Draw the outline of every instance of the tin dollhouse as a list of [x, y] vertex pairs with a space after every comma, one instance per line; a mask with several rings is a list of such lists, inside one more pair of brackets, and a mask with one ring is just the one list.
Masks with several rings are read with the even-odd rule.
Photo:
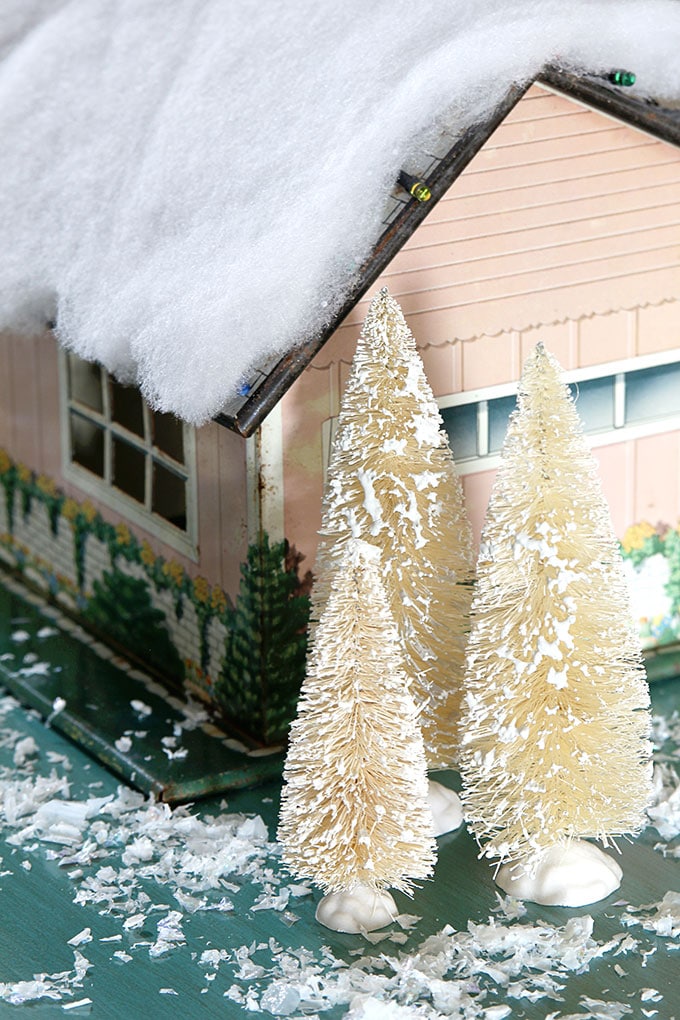
[[307, 602], [326, 465], [342, 390], [369, 297], [384, 284], [401, 304], [417, 341], [459, 464], [473, 526], [478, 533], [525, 352], [540, 338], [560, 360], [578, 394], [578, 406], [598, 459], [613, 519], [640, 594], [638, 612], [647, 645], [680, 639], [680, 302], [680, 112], [603, 80], [547, 69], [528, 88], [513, 87], [488, 119], [405, 170], [426, 182], [432, 199], [421, 203], [398, 185], [386, 199], [385, 232], [368, 261], [347, 280], [346, 301], [324, 334], [253, 375], [238, 402], [200, 430], [148, 408], [137, 390], [117, 383], [102, 367], [60, 349], [49, 329], [29, 340], [3, 333], [0, 348], [0, 558], [3, 564], [154, 674], [216, 702], [237, 730], [266, 745], [283, 739], [304, 667]]

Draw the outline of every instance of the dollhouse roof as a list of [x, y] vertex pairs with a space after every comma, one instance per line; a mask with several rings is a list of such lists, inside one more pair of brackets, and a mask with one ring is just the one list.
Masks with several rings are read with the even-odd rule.
[[431, 200], [420, 203], [397, 184], [390, 198], [383, 233], [357, 274], [348, 283], [342, 304], [323, 330], [284, 356], [256, 378], [252, 389], [233, 413], [216, 415], [216, 421], [245, 436], [251, 434], [325, 344], [419, 226], [439, 199], [443, 196], [534, 82], [675, 146], [680, 146], [680, 103], [670, 103], [617, 87], [600, 76], [578, 74], [547, 65], [535, 79], [520, 86], [513, 85], [489, 116], [473, 125], [460, 135], [440, 159], [432, 161], [418, 172], [431, 191]]
[[[677, 141], [677, 115], [643, 96], [680, 97], [680, 4], [672, 0], [525, 0], [422, 0], [416, 12], [409, 0], [267, 0], [226, 4], [221, 0], [174, 0], [171, 17], [158, 1], [2, 0], [0, 36], [0, 327], [33, 335], [54, 321], [57, 339], [82, 358], [99, 362], [123, 382], [136, 383], [151, 406], [199, 425], [214, 417], [244, 436], [252, 432], [534, 80], [548, 84], [632, 124]], [[629, 68], [639, 76], [632, 99], [582, 69], [604, 74], [611, 68]], [[421, 206], [395, 184], [401, 171], [426, 176], [434, 197]]]

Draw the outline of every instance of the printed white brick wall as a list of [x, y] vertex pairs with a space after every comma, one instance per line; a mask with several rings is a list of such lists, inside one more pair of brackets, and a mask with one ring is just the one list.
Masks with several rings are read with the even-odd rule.
[[217, 619], [212, 619], [208, 635], [209, 657], [209, 673], [213, 680], [216, 680], [220, 673], [225, 652], [225, 642], [227, 634], [227, 629], [221, 621]]
[[[47, 507], [38, 498], [31, 499], [27, 514], [22, 513], [21, 491], [17, 489], [14, 496], [13, 527], [8, 541], [0, 546], [0, 559], [12, 567], [22, 566], [25, 579], [42, 590], [51, 592], [68, 609], [76, 612], [80, 608], [77, 597], [78, 581], [73, 528], [70, 521], [62, 515], [58, 516], [56, 534], [53, 532]], [[122, 554], [115, 557], [115, 570], [144, 583], [152, 605], [163, 613], [170, 637], [182, 661], [189, 659], [198, 666], [201, 660], [200, 625], [196, 611], [189, 597], [183, 594], [181, 620], [176, 619], [176, 594], [170, 589], [157, 588], [143, 564], [126, 559]], [[111, 554], [107, 543], [88, 530], [84, 545], [84, 582], [82, 594], [89, 599], [93, 594], [95, 582], [100, 581], [105, 573], [112, 570]], [[208, 673], [213, 679], [218, 675], [224, 651], [225, 628], [214, 618], [209, 625], [210, 659]], [[5, 487], [0, 485], [0, 534], [10, 535], [10, 530]]]
[[[14, 541], [31, 550], [32, 558], [50, 565], [55, 576], [66, 577], [75, 585], [75, 561], [73, 555], [73, 533], [67, 520], [59, 518], [56, 536], [52, 531], [46, 507], [34, 501], [29, 515], [24, 518], [22, 512], [18, 496], [15, 501], [14, 518]], [[40, 571], [31, 570], [31, 578], [46, 588], [48, 584]]]
[[95, 580], [100, 580], [104, 572], [112, 567], [108, 546], [94, 535], [90, 534], [86, 539], [85, 552], [85, 579], [84, 590], [86, 595], [92, 595]]
[[163, 609], [172, 641], [182, 660], [191, 659], [196, 663], [200, 662], [201, 656], [199, 637], [199, 624], [195, 609], [187, 598], [182, 599], [182, 610], [181, 619], [177, 619], [174, 609], [174, 602], [168, 594], [169, 602], [169, 610], [165, 603], [161, 604], [158, 595], [159, 608]]

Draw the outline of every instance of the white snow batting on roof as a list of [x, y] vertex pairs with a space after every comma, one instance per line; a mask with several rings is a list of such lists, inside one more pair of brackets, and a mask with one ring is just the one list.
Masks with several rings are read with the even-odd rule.
[[0, 326], [30, 330], [55, 316], [61, 342], [129, 380], [137, 379], [151, 405], [200, 423], [222, 408], [252, 366], [313, 335], [340, 303], [349, 280], [380, 234], [383, 204], [402, 166], [440, 117], [464, 127], [496, 104], [511, 82], [530, 79], [546, 61], [593, 70], [622, 66], [636, 71], [641, 87], [660, 96], [680, 94], [680, 5], [674, 0], [424, 0], [415, 10], [407, 0], [294, 0], [240, 0], [239, 4], [212, 0], [51, 0], [3, 0], [0, 16], [0, 188]]

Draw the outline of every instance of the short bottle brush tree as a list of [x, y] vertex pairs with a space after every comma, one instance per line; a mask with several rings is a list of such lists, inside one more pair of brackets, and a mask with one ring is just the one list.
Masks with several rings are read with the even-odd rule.
[[598, 899], [618, 886], [621, 873], [616, 861], [581, 839], [589, 836], [607, 845], [612, 837], [640, 830], [650, 789], [649, 699], [638, 638], [633, 625], [621, 558], [597, 475], [597, 467], [585, 441], [575, 405], [555, 359], [539, 344], [527, 361], [519, 388], [518, 405], [511, 417], [483, 531], [469, 641], [461, 757], [466, 818], [482, 846], [482, 855], [504, 863], [496, 880], [508, 891], [539, 902], [578, 905]]
[[348, 541], [357, 537], [381, 548], [383, 578], [390, 606], [404, 646], [406, 672], [412, 679], [412, 692], [420, 711], [429, 768], [448, 768], [455, 762], [459, 711], [473, 567], [472, 538], [451, 450], [417, 347], [397, 302], [383, 288], [372, 303], [360, 337], [340, 410], [328, 473], [316, 565], [317, 580], [312, 593], [312, 620], [318, 619], [327, 602], [334, 575]]
[[329, 927], [344, 931], [370, 930], [388, 924], [398, 912], [387, 887], [409, 892], [414, 881], [432, 873], [435, 849], [431, 814], [426, 802], [427, 784], [423, 742], [403, 665], [402, 647], [380, 577], [379, 550], [363, 542], [347, 543], [324, 610], [314, 632], [296, 720], [291, 727], [278, 836], [283, 846], [283, 860], [296, 876], [312, 880], [328, 894], [320, 903], [316, 918]]

